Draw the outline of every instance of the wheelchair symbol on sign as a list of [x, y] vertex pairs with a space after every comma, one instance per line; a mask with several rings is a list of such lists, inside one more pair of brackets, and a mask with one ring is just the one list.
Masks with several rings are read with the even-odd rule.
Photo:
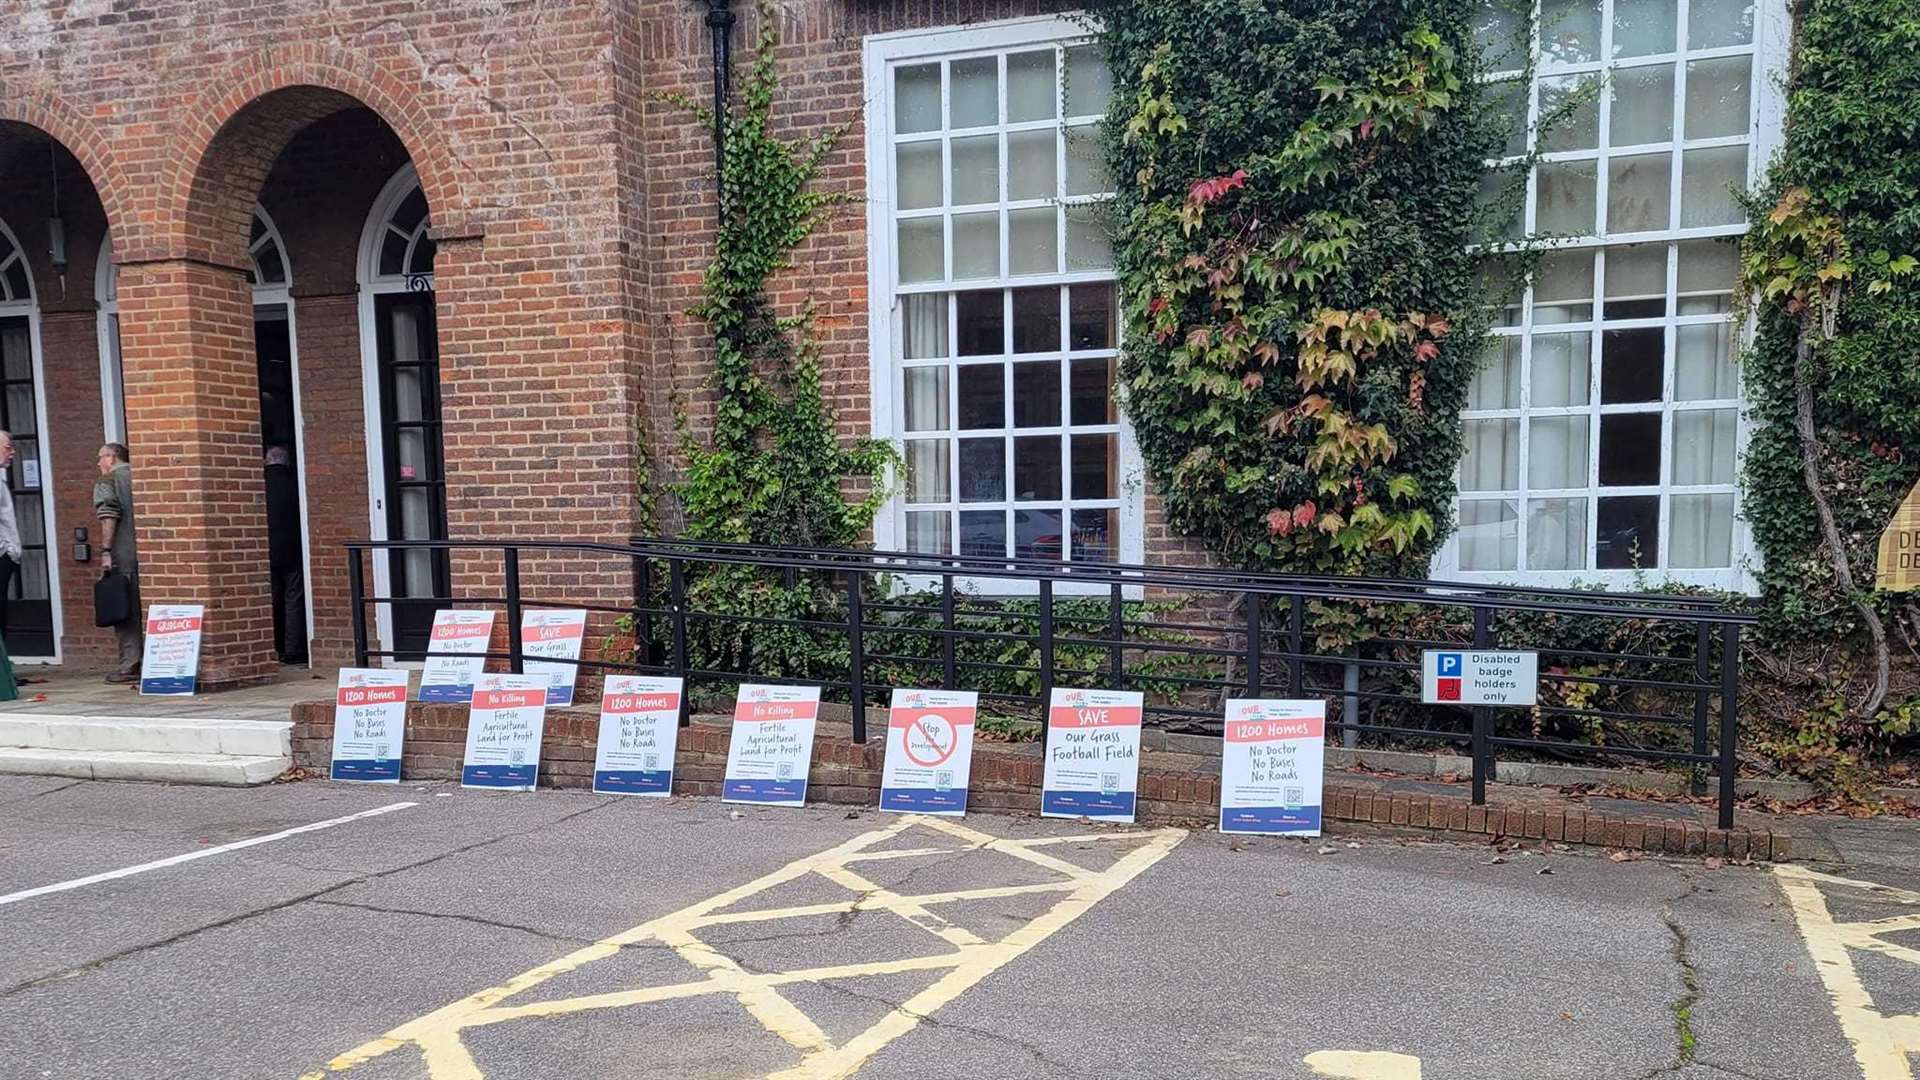
[[942, 716], [930, 713], [919, 716], [902, 732], [903, 750], [910, 761], [922, 767], [931, 767], [945, 763], [954, 754], [958, 740], [952, 724]]

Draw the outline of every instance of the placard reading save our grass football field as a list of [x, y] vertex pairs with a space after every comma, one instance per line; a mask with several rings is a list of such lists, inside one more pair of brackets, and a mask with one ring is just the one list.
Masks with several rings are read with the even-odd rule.
[[548, 706], [556, 708], [572, 707], [588, 612], [583, 609], [539, 609], [525, 612], [522, 619], [522, 648], [525, 659], [523, 666], [525, 673], [544, 676], [549, 679]]
[[645, 795], [663, 797], [671, 793], [684, 681], [678, 677], [612, 675], [605, 677], [592, 787], [596, 793]]
[[913, 812], [957, 816], [965, 813], [978, 702], [978, 693], [895, 688], [892, 695], [879, 807], [884, 811]]
[[403, 669], [367, 669], [341, 668], [338, 674], [330, 779], [338, 781], [396, 783], [400, 782], [409, 673]]
[[1318, 700], [1231, 699], [1227, 703], [1222, 742], [1220, 832], [1319, 836], [1321, 829], [1326, 702]]
[[1042, 815], [1056, 817], [1093, 817], [1126, 822], [1134, 821], [1144, 695], [1139, 692], [1055, 688], [1051, 694], [1043, 778]]
[[821, 688], [744, 684], [739, 688], [722, 791], [723, 801], [790, 806], [804, 806]]

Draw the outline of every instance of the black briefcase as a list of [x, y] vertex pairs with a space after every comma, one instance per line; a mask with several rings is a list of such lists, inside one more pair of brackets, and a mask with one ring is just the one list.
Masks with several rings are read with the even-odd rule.
[[110, 627], [126, 621], [132, 613], [132, 590], [130, 581], [125, 575], [117, 571], [107, 571], [94, 585], [94, 601], [97, 627]]

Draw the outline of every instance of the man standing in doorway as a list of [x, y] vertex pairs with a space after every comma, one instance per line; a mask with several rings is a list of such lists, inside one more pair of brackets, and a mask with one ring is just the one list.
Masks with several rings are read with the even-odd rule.
[[272, 446], [265, 452], [266, 506], [269, 536], [269, 552], [276, 652], [283, 664], [304, 664], [307, 660], [307, 643], [299, 493], [289, 450], [282, 446]]
[[12, 497], [11, 486], [6, 475], [15, 458], [15, 448], [10, 433], [0, 430], [0, 634], [8, 629], [8, 610], [13, 579], [17, 575], [22, 555], [22, 546]]
[[118, 643], [118, 666], [105, 678], [108, 683], [131, 683], [136, 679], [144, 648], [144, 614], [139, 599], [137, 558], [135, 544], [135, 510], [128, 448], [119, 442], [102, 445], [98, 455], [100, 477], [94, 484], [93, 500], [102, 535], [103, 565], [106, 570], [119, 572], [128, 579], [130, 599], [128, 617], [113, 627]]

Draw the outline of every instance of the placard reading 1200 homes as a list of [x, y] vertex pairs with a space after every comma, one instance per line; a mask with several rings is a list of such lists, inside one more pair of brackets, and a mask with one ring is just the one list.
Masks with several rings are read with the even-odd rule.
[[1318, 836], [1321, 830], [1326, 702], [1316, 700], [1232, 699], [1227, 702], [1222, 743], [1220, 832]]
[[492, 610], [440, 609], [435, 614], [420, 686], [421, 702], [464, 703], [472, 698], [476, 680], [484, 668], [494, 617]]
[[405, 669], [364, 669], [342, 668], [338, 675], [330, 779], [338, 781], [394, 783], [400, 782], [409, 674]]
[[1067, 817], [1092, 817], [1128, 822], [1134, 821], [1144, 696], [1139, 692], [1069, 689], [1054, 689], [1049, 713], [1042, 799], [1042, 816]]
[[790, 806], [804, 806], [820, 696], [820, 688], [743, 684], [739, 689], [722, 792], [723, 801]]
[[678, 677], [609, 675], [604, 682], [592, 787], [596, 793], [643, 795], [665, 797], [671, 793], [684, 681]]
[[881, 810], [957, 816], [965, 814], [978, 701], [978, 693], [897, 688], [893, 691], [883, 769], [880, 805]]
[[473, 690], [461, 786], [526, 791], [533, 790], [537, 777], [548, 685], [547, 677], [523, 674], [495, 673], [481, 675]]

